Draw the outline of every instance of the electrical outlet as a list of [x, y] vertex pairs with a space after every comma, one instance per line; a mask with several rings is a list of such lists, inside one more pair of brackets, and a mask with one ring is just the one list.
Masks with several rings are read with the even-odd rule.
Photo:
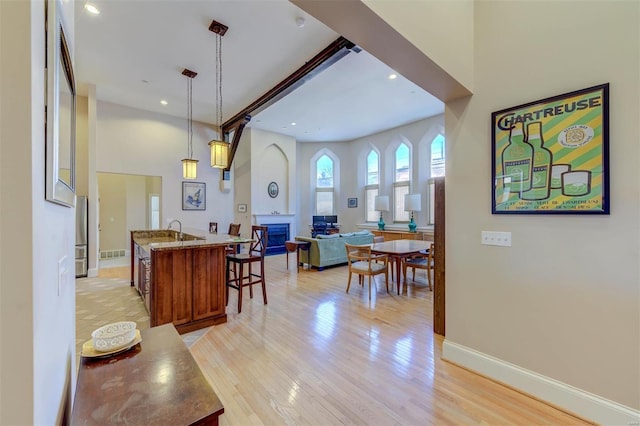
[[490, 245], [507, 247], [511, 247], [511, 232], [481, 231], [481, 245]]

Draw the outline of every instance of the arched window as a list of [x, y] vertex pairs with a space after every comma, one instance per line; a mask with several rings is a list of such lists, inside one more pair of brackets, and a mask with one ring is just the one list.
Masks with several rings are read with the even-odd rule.
[[393, 214], [394, 222], [409, 222], [409, 212], [404, 210], [404, 196], [409, 193], [411, 180], [410, 155], [409, 147], [403, 143], [398, 146], [395, 152], [395, 160], [394, 171], [395, 173], [393, 186], [394, 190], [393, 199]]
[[432, 141], [431, 146], [431, 156], [430, 173], [430, 177], [440, 177], [445, 176], [445, 140], [444, 136], [440, 134]]
[[316, 161], [316, 215], [330, 215], [334, 214], [334, 162], [328, 155], [324, 154]]
[[366, 173], [365, 200], [366, 222], [377, 222], [378, 215], [375, 209], [375, 198], [379, 193], [379, 178], [380, 180], [379, 171], [379, 155], [375, 150], [371, 150], [367, 156]]

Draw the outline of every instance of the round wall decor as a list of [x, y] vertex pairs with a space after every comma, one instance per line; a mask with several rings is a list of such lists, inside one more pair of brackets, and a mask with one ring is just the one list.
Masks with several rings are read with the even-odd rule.
[[268, 193], [271, 198], [275, 198], [277, 197], [279, 193], [279, 189], [277, 183], [275, 182], [270, 182], [268, 186]]

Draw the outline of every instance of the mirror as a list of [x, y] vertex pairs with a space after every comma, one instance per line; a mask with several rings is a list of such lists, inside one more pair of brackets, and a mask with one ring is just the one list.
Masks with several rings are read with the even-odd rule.
[[46, 139], [46, 200], [70, 207], [75, 206], [75, 134], [76, 98], [75, 83], [71, 58], [67, 42], [65, 37], [61, 5], [58, 0], [49, 0], [46, 7], [47, 65]]

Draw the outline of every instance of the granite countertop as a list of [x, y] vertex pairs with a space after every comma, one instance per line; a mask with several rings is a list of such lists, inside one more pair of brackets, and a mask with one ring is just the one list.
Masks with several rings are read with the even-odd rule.
[[253, 239], [245, 238], [239, 238], [225, 234], [211, 234], [206, 231], [190, 228], [183, 228], [183, 240], [178, 242], [177, 237], [178, 231], [174, 230], [132, 230], [132, 235], [135, 242], [144, 250], [149, 253], [152, 250], [166, 250], [185, 249], [199, 247], [227, 246], [234, 243], [239, 244], [251, 242]]

